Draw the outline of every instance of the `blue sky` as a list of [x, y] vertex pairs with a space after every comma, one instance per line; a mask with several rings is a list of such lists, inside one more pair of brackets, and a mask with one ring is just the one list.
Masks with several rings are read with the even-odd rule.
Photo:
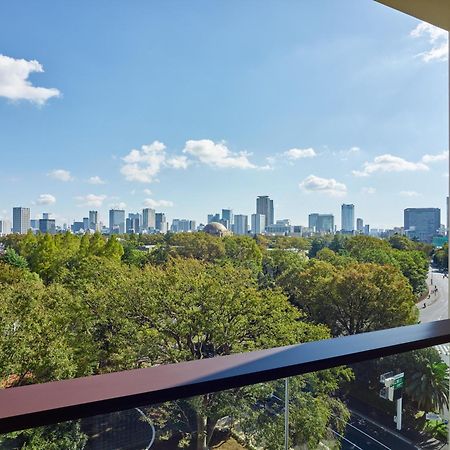
[[356, 214], [376, 229], [402, 225], [404, 207], [441, 207], [444, 219], [448, 180], [448, 34], [370, 0], [272, 1], [125, 1], [29, 2], [17, 0], [3, 6], [0, 21], [0, 217], [10, 217], [12, 206], [31, 206], [33, 218], [48, 210], [60, 222], [83, 218], [89, 209], [98, 209], [105, 223], [110, 206], [124, 206], [132, 212], [151, 205], [171, 218], [190, 218], [205, 222], [206, 214], [228, 207], [241, 214], [254, 213], [256, 195], [269, 195], [274, 199], [276, 219], [290, 218], [296, 224], [306, 224], [309, 212], [334, 213], [340, 226], [340, 203], [355, 203]]

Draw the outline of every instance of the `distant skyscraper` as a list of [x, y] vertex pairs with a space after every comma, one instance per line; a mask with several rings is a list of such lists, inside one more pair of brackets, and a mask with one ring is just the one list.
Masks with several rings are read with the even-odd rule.
[[43, 219], [49, 219], [49, 213], [43, 213], [42, 216]]
[[156, 213], [155, 216], [155, 228], [162, 233], [166, 233], [168, 230], [168, 226], [165, 214], [163, 213]]
[[230, 230], [232, 229], [233, 221], [233, 210], [231, 209], [222, 209], [222, 223]]
[[150, 230], [154, 230], [156, 228], [155, 215], [155, 210], [150, 208], [145, 208], [144, 210], [143, 208], [142, 221], [142, 229], [146, 230], [146, 231]]
[[13, 207], [13, 233], [24, 234], [30, 229], [30, 209], [21, 207]]
[[220, 222], [221, 218], [219, 213], [214, 213], [216, 214], [208, 214], [207, 219], [207, 223], [216, 222]]
[[334, 233], [334, 216], [331, 214], [323, 214], [313, 213], [308, 215], [308, 228], [312, 229], [314, 232], [321, 233]]
[[363, 230], [364, 235], [369, 235], [370, 233], [370, 226], [371, 225], [367, 224], [365, 225], [364, 226], [364, 232]]
[[353, 232], [355, 228], [354, 208], [354, 204], [342, 204], [341, 211], [341, 228], [343, 232]]
[[4, 220], [0, 220], [0, 236], [2, 236], [7, 235], [11, 233], [11, 223], [9, 220], [3, 219]]
[[142, 216], [138, 213], [129, 213], [127, 218], [126, 221], [126, 232], [129, 234], [135, 234], [140, 233], [141, 229]]
[[82, 231], [83, 231], [83, 222], [79, 221], [74, 221], [72, 225], [71, 224], [71, 229], [73, 233], [78, 233]]
[[39, 231], [42, 233], [55, 234], [56, 232], [56, 226], [55, 219], [49, 219], [47, 214], [42, 214], [46, 216], [47, 216], [47, 218], [45, 218], [39, 219]]
[[251, 217], [251, 230], [252, 234], [259, 234], [264, 233], [265, 229], [265, 215], [261, 214], [252, 214]]
[[175, 233], [182, 232], [186, 232], [195, 231], [196, 223], [194, 220], [184, 219], [173, 219], [171, 227], [171, 231]]
[[317, 213], [313, 213], [308, 215], [308, 228], [313, 229], [311, 230], [316, 231], [317, 221], [319, 214]]
[[89, 217], [84, 217], [83, 220], [83, 227], [84, 231], [88, 231], [90, 228], [89, 221]]
[[422, 242], [431, 243], [433, 237], [439, 232], [440, 226], [440, 208], [408, 208], [404, 210], [404, 229], [407, 236], [412, 239], [417, 239]]
[[123, 210], [115, 209], [111, 209], [109, 212], [109, 230], [111, 234], [124, 234], [125, 232], [125, 211]]
[[318, 214], [316, 227], [316, 231], [320, 233], [333, 233], [334, 231], [334, 215], [330, 214]]
[[248, 234], [248, 216], [246, 215], [240, 215], [240, 214], [234, 216], [234, 221], [233, 232], [238, 235], [244, 235]]
[[93, 230], [98, 231], [99, 230], [98, 215], [98, 211], [92, 210], [93, 211], [89, 211], [89, 228]]
[[266, 217], [266, 226], [274, 224], [274, 211], [273, 200], [272, 200], [267, 196], [258, 196], [256, 200], [256, 213], [259, 214], [264, 214]]
[[360, 233], [362, 233], [364, 229], [363, 219], [361, 218], [357, 218], [356, 221], [356, 230]]

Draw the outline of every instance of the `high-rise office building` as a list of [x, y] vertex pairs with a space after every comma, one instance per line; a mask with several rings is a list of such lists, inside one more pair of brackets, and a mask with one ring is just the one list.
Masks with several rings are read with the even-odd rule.
[[0, 220], [0, 236], [2, 236], [7, 235], [11, 233], [11, 223], [9, 220], [3, 219], [4, 220]]
[[358, 233], [363, 233], [364, 229], [363, 219], [361, 218], [357, 218], [356, 221], [356, 229]]
[[135, 234], [140, 233], [141, 229], [142, 218], [141, 214], [137, 213], [130, 213], [129, 212], [128, 217], [126, 220], [126, 232], [129, 234]]
[[48, 219], [50, 218], [49, 215], [50, 217], [49, 213], [45, 213], [45, 211], [42, 215], [42, 219]]
[[355, 229], [354, 204], [342, 204], [341, 211], [341, 228], [343, 232], [353, 232]]
[[56, 232], [56, 226], [55, 219], [49, 219], [47, 214], [43, 213], [45, 214], [42, 215], [48, 217], [46, 218], [39, 219], [39, 231], [42, 233], [55, 234]]
[[120, 209], [111, 209], [109, 212], [109, 228], [110, 234], [124, 234], [125, 232], [125, 211]]
[[408, 208], [404, 210], [404, 229], [407, 236], [412, 239], [416, 239], [422, 242], [431, 243], [433, 237], [438, 234], [440, 227], [440, 208]]
[[30, 222], [30, 226], [33, 231], [38, 231], [39, 229], [39, 219], [31, 219]]
[[251, 217], [251, 230], [252, 234], [260, 234], [264, 233], [265, 229], [265, 215], [261, 214], [252, 214]]
[[184, 232], [190, 232], [195, 231], [196, 226], [196, 222], [194, 220], [184, 219], [173, 219], [171, 227], [171, 231], [175, 233]]
[[84, 231], [88, 231], [90, 228], [89, 221], [89, 217], [84, 217], [83, 220], [83, 229]]
[[162, 233], [166, 233], [168, 230], [168, 226], [165, 214], [163, 213], [156, 213], [155, 216], [155, 228]]
[[234, 222], [233, 219], [233, 210], [231, 209], [222, 209], [222, 222], [227, 229], [231, 230]]
[[274, 224], [274, 211], [273, 200], [271, 199], [267, 196], [258, 196], [256, 200], [256, 213], [265, 215], [266, 219], [266, 226], [268, 226]]
[[13, 233], [26, 234], [30, 228], [31, 223], [30, 222], [30, 209], [22, 207], [13, 207]]
[[219, 212], [214, 214], [208, 214], [207, 219], [207, 223], [216, 222], [220, 222], [221, 220]]
[[334, 215], [330, 214], [318, 214], [316, 228], [316, 232], [321, 233], [333, 233], [334, 231]]
[[98, 216], [98, 211], [92, 210], [90, 211], [89, 212], [89, 228], [95, 231], [98, 231], [99, 229]]
[[155, 210], [150, 208], [145, 208], [144, 210], [143, 208], [142, 221], [142, 229], [146, 231], [151, 231], [155, 229], [156, 227]]
[[364, 225], [364, 227], [363, 234], [365, 235], [369, 235], [370, 233], [370, 226], [371, 225], [368, 224]]
[[308, 215], [308, 228], [309, 228], [314, 231], [316, 231], [317, 221], [319, 214], [317, 213], [313, 213]]
[[239, 214], [234, 216], [234, 219], [233, 232], [238, 235], [244, 235], [248, 234], [248, 216]]
[[315, 232], [320, 233], [334, 233], [334, 216], [331, 214], [325, 214], [313, 213], [308, 215], [308, 227]]

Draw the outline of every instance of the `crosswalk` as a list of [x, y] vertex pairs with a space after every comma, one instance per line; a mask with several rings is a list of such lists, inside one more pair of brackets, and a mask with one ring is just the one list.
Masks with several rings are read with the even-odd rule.
[[440, 353], [439, 354], [448, 356], [450, 355], [450, 351], [449, 346], [448, 344], [443, 344], [435, 346], [436, 350]]

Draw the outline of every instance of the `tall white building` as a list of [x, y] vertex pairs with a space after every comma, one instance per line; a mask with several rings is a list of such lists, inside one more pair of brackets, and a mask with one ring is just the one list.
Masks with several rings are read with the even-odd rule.
[[0, 220], [0, 236], [3, 236], [11, 233], [11, 223], [9, 220], [3, 219], [5, 220]]
[[30, 228], [31, 224], [30, 221], [30, 209], [21, 207], [13, 207], [13, 233], [26, 234]]
[[150, 230], [154, 230], [156, 227], [156, 220], [155, 215], [156, 213], [154, 209], [149, 208], [145, 208], [144, 210], [143, 208], [142, 221], [142, 229], [147, 231]]
[[251, 230], [252, 234], [260, 234], [264, 233], [266, 224], [266, 219], [264, 214], [252, 214], [251, 217]]
[[342, 204], [341, 211], [341, 228], [343, 232], [353, 232], [355, 229], [355, 224], [354, 205], [352, 204]]
[[234, 221], [233, 232], [238, 235], [244, 235], [248, 234], [248, 216], [246, 215], [240, 215], [240, 214], [234, 216]]

